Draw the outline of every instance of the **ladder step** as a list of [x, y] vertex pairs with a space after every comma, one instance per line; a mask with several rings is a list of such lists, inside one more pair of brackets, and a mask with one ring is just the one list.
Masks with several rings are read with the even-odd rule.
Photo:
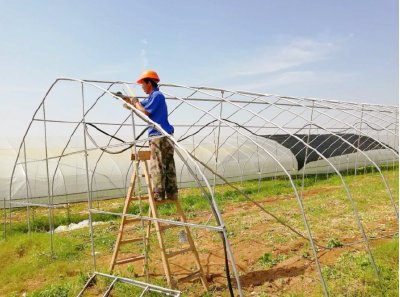
[[[138, 201], [139, 199], [139, 197], [138, 196], [134, 196], [129, 199], [132, 201]], [[149, 196], [145, 196], [141, 197], [141, 200], [148, 200], [149, 198]]]
[[197, 271], [185, 277], [178, 279], [177, 282], [186, 282], [191, 280], [195, 278], [200, 278], [202, 274], [200, 270], [198, 271]]
[[[169, 286], [173, 286], [179, 282], [186, 282], [195, 279], [200, 278], [205, 289], [208, 289], [207, 281], [198, 258], [196, 248], [190, 240], [191, 246], [183, 248], [167, 253], [165, 247], [165, 243], [161, 232], [171, 228], [182, 227], [184, 226], [172, 224], [168, 222], [162, 223], [156, 221], [155, 224], [159, 243], [159, 247], [163, 260], [163, 266]], [[136, 178], [140, 179], [145, 177], [147, 182], [151, 183], [151, 179], [152, 175], [149, 173], [147, 161], [150, 159], [150, 151], [138, 151], [137, 155], [132, 154], [131, 160], [139, 161], [143, 168], [141, 173], [137, 167], [134, 171], [131, 179], [131, 183], [127, 197], [125, 197], [124, 205], [125, 215], [129, 206], [132, 201], [138, 201], [140, 195], [140, 200], [148, 200], [150, 208], [149, 213], [149, 217], [158, 218], [157, 210], [156, 206], [168, 203], [175, 203], [176, 207], [181, 218], [180, 219], [181, 222], [186, 221], [178, 199], [167, 199], [160, 201], [155, 201], [152, 190], [151, 184], [147, 185], [146, 191], [143, 187], [143, 191], [148, 193], [142, 193], [142, 190], [135, 191], [134, 186]], [[138, 253], [135, 255], [132, 253], [119, 255], [128, 258], [117, 259], [119, 250], [121, 244], [131, 243], [143, 241], [148, 241], [152, 227], [152, 222], [146, 222], [147, 235], [145, 237], [138, 234], [133, 236], [132, 234], [138, 233], [138, 224], [133, 224], [126, 226], [131, 223], [138, 222], [143, 222], [140, 218], [134, 217], [124, 217], [121, 222], [120, 229], [115, 233], [118, 233], [118, 238], [114, 248], [114, 252], [110, 264], [110, 270], [113, 270], [116, 265], [139, 261], [143, 261], [146, 257], [146, 253], [145, 255]], [[168, 259], [188, 252], [192, 252], [191, 256], [195, 256], [198, 269], [185, 277], [179, 279], [173, 280], [169, 266]], [[151, 289], [147, 286], [140, 295], [142, 297]], [[107, 289], [106, 297], [112, 289], [113, 284]], [[180, 240], [185, 237], [181, 231], [179, 238]], [[190, 234], [186, 234], [189, 239], [191, 239]], [[135, 236], [140, 236], [140, 238], [131, 238]], [[122, 238], [126, 236], [128, 238], [124, 240]], [[115, 284], [117, 279], [113, 280]], [[171, 197], [166, 195], [165, 198]]]
[[[145, 161], [150, 160], [150, 156], [151, 154], [150, 150], [140, 150], [137, 152], [138, 160], [143, 161]], [[135, 154], [131, 154], [131, 159], [132, 161], [136, 159], [136, 155]]]
[[159, 230], [162, 231], [164, 231], [168, 229], [180, 227], [184, 227], [179, 225], [174, 225], [170, 224], [172, 225], [166, 225], [160, 226]]
[[171, 258], [180, 254], [187, 252], [192, 251], [192, 249], [193, 248], [189, 247], [185, 249], [184, 249], [174, 252], [173, 252], [166, 254], [167, 259], [168, 258]]
[[145, 256], [139, 256], [135, 257], [132, 257], [124, 259], [118, 260], [115, 262], [115, 265], [119, 264], [123, 264], [136, 261], [143, 260], [144, 260]]
[[121, 244], [131, 243], [141, 241], [144, 239], [142, 238], [132, 238], [134, 239], [121, 240], [120, 243]]

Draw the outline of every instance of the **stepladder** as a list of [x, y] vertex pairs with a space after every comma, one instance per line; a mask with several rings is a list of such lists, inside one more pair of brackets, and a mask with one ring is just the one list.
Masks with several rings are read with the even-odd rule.
[[[122, 216], [121, 223], [118, 233], [110, 265], [110, 270], [113, 271], [116, 265], [125, 264], [138, 261], [143, 261], [143, 272], [149, 269], [147, 252], [150, 243], [149, 241], [154, 225], [161, 256], [161, 260], [168, 285], [171, 289], [176, 288], [179, 283], [200, 279], [201, 283], [205, 290], [209, 291], [207, 280], [201, 264], [199, 255], [192, 237], [189, 227], [185, 225], [169, 224], [165, 219], [160, 217], [156, 206], [167, 203], [174, 203], [176, 207], [179, 222], [187, 223], [186, 217], [178, 199], [168, 199], [160, 201], [155, 201], [151, 175], [149, 172], [148, 162], [150, 159], [150, 150], [140, 150], [136, 154], [132, 154], [131, 160], [138, 162], [134, 167], [123, 209], [123, 215], [128, 214], [130, 206], [134, 203], [145, 203], [147, 200], [149, 207], [149, 217], [155, 220], [143, 220], [139, 218], [130, 218], [126, 216]], [[193, 267], [189, 268], [190, 273], [182, 278], [175, 278], [171, 271], [171, 265], [173, 258], [178, 256], [191, 257], [195, 264], [194, 272], [192, 272]], [[167, 249], [164, 239], [166, 230], [173, 228], [181, 228], [180, 238], [184, 237], [185, 247], [170, 247]], [[140, 241], [143, 245], [143, 254], [131, 255], [129, 257], [120, 259], [120, 255], [121, 247], [127, 245], [136, 243]], [[147, 185], [147, 195], [145, 196], [140, 193], [135, 193], [135, 185], [139, 177], [144, 177]], [[132, 238], [127, 238], [127, 229], [132, 225], [138, 231], [139, 236]], [[162, 219], [162, 223], [156, 219]], [[142, 175], [139, 170], [142, 170]]]

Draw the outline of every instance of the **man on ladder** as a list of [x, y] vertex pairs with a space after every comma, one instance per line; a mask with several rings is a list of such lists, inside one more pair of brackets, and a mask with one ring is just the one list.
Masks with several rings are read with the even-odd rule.
[[[178, 199], [178, 191], [174, 158], [174, 146], [168, 141], [168, 137], [162, 137], [162, 134], [153, 127], [148, 127], [150, 151], [139, 151], [137, 155], [132, 155], [132, 160], [140, 161], [143, 167], [144, 175], [148, 187], [149, 211], [149, 216], [158, 219], [157, 205], [170, 202], [175, 204], [179, 218], [182, 223], [187, 223], [185, 215]], [[183, 226], [184, 240], [190, 246], [172, 251], [165, 246], [162, 232], [170, 228], [181, 227], [182, 226], [171, 224], [163, 225], [156, 220], [154, 223], [159, 244], [163, 266], [168, 284], [171, 288], [175, 287], [178, 282], [186, 282], [199, 277], [205, 290], [209, 290], [206, 277], [201, 264], [199, 256], [188, 226]], [[138, 82], [142, 84], [143, 91], [150, 96], [147, 99], [140, 102], [133, 98], [134, 102], [131, 103], [135, 108], [149, 117], [152, 121], [157, 123], [161, 126], [163, 130], [172, 135], [174, 128], [168, 123], [168, 111], [164, 95], [159, 91], [158, 84], [160, 80], [156, 72], [148, 70], [143, 72]], [[197, 270], [182, 278], [174, 280], [170, 268], [169, 259], [188, 252], [194, 256]], [[119, 249], [121, 244], [137, 242], [142, 238], [132, 238], [125, 240], [122, 239], [125, 225], [134, 222], [141, 220], [137, 218], [129, 219], [123, 216], [110, 266], [111, 271], [116, 264], [124, 264], [135, 261], [146, 259], [146, 255], [142, 256], [136, 256], [120, 260], [118, 258]], [[135, 168], [131, 180], [131, 185], [129, 188], [125, 202], [123, 214], [127, 214], [131, 201], [139, 200], [141, 197], [133, 197], [136, 177], [138, 173], [138, 168]], [[152, 225], [149, 221], [147, 228], [146, 236], [143, 239], [146, 247], [149, 239]], [[150, 160], [150, 173], [149, 175], [147, 161]], [[130, 103], [128, 98], [122, 98], [126, 101]]]
[[[150, 165], [150, 172], [153, 181], [154, 199], [160, 201], [167, 199], [172, 200], [176, 200], [178, 195], [178, 190], [176, 178], [176, 172], [174, 158], [174, 147], [165, 136], [160, 138], [149, 139], [149, 147], [151, 152]], [[164, 95], [159, 90], [158, 83], [160, 80], [158, 75], [155, 71], [149, 70], [145, 70], [141, 75], [137, 83], [142, 84], [143, 91], [150, 96], [141, 102], [137, 100], [133, 103], [135, 108], [148, 116], [153, 121], [157, 123], [168, 133], [172, 135], [174, 131], [173, 127], [168, 121], [168, 111]], [[153, 127], [149, 127], [148, 132], [149, 138], [163, 135]], [[127, 101], [130, 99], [123, 99]]]

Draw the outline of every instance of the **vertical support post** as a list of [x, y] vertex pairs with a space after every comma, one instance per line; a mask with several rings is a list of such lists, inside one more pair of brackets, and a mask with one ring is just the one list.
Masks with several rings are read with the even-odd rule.
[[10, 191], [9, 203], [9, 207], [8, 205], [9, 211], [9, 234], [11, 237], [12, 233], [12, 217], [11, 202], [11, 193]]
[[358, 149], [356, 152], [356, 159], [354, 169], [355, 170], [354, 177], [354, 186], [356, 185], [357, 169], [358, 160], [358, 156], [359, 152], [358, 151], [359, 149], [360, 150], [360, 145], [361, 131], [363, 122], [364, 106], [365, 105], [361, 105], [361, 115], [360, 130], [357, 142], [357, 144], [356, 148]]
[[[192, 143], [193, 147], [192, 151], [194, 156], [196, 156], [195, 144], [194, 139], [195, 136], [192, 136]], [[197, 175], [197, 167], [195, 167], [195, 173], [193, 173]]]
[[[364, 169], [364, 178], [366, 178], [367, 170], [367, 158], [365, 158]], [[373, 162], [375, 162], [375, 154], [372, 158]]]
[[[387, 128], [386, 132], [387, 140], [387, 144], [391, 143], [390, 142], [390, 138], [389, 131]], [[389, 168], [389, 159], [387, 156], [386, 161], [386, 169], [388, 172]]]
[[262, 174], [260, 164], [259, 148], [257, 145], [257, 156], [258, 160], [257, 161], [258, 173], [259, 177], [258, 180], [258, 193], [260, 193], [261, 181], [261, 176]]
[[[215, 151], [215, 171], [217, 174], [218, 166], [218, 156], [220, 139], [220, 135], [221, 121], [219, 121], [218, 126], [218, 133]], [[222, 118], [223, 102], [221, 99], [220, 113], [219, 116], [220, 120]], [[214, 194], [215, 195], [216, 176], [214, 173], [214, 184], [213, 188]], [[224, 96], [224, 91], [221, 91], [221, 98], [225, 97]]]
[[304, 184], [305, 172], [306, 165], [308, 156], [308, 152], [309, 140], [310, 136], [311, 126], [313, 123], [313, 119], [314, 105], [314, 101], [313, 104], [311, 112], [311, 119], [310, 123], [309, 128], [307, 139], [307, 143], [305, 155], [305, 161], [303, 167], [302, 178], [302, 182], [301, 197], [299, 198], [303, 199]]
[[[258, 193], [260, 193], [261, 181], [261, 174], [260, 159], [259, 148], [257, 145], [257, 165], [259, 178], [258, 179]], [[257, 140], [257, 144], [259, 140], [258, 141], [258, 136], [256, 138]]]
[[48, 208], [49, 216], [49, 226], [50, 230], [49, 231], [50, 235], [51, 251], [51, 256], [54, 257], [53, 240], [53, 228], [52, 215], [52, 211], [51, 207], [52, 205], [50, 189], [49, 166], [48, 163], [47, 138], [47, 127], [46, 123], [45, 106], [45, 102], [43, 102], [43, 120], [44, 126], [45, 146], [45, 152], [47, 181], [48, 195], [48, 200], [49, 210]]
[[84, 88], [83, 83], [81, 83], [82, 113], [82, 119], [83, 135], [84, 143], [85, 167], [86, 171], [87, 189], [88, 204], [89, 220], [90, 233], [91, 243], [92, 254], [93, 258], [93, 264], [95, 272], [96, 270], [96, 259], [94, 245], [93, 234], [92, 215], [91, 211], [92, 207], [91, 193], [90, 189], [89, 174], [87, 147], [86, 135], [86, 131], [85, 124], [86, 126], [85, 117], [84, 96]]
[[237, 140], [237, 151], [238, 155], [237, 160], [238, 166], [241, 176], [241, 186], [243, 186], [243, 171], [240, 166], [240, 151], [239, 142], [238, 137], [239, 139], [239, 134], [236, 130]]
[[6, 232], [6, 224], [7, 226], [6, 217], [7, 219], [6, 212], [6, 208], [5, 204], [6, 206], [5, 200], [6, 202], [5, 195], [3, 198], [3, 204], [4, 220], [4, 239], [6, 240], [7, 237]]
[[[318, 175], [318, 169], [319, 159], [321, 158], [318, 158], [317, 162], [316, 160], [316, 164], [315, 169], [316, 167], [315, 176], [315, 181], [314, 185], [315, 184], [317, 183]], [[316, 135], [317, 134], [319, 133], [319, 129], [315, 130], [317, 131]]]
[[[275, 162], [275, 173], [273, 186], [274, 188], [276, 183], [278, 170], [277, 166], [277, 162]], [[279, 158], [276, 156], [278, 155], [277, 148], [277, 144], [278, 143], [274, 142], [275, 150], [275, 158]]]
[[[257, 145], [257, 165], [259, 178], [258, 179], [258, 193], [260, 193], [261, 184], [262, 168], [260, 164], [260, 157], [259, 148]], [[259, 140], [258, 137], [258, 136], [256, 138], [257, 140], [257, 144]]]
[[[394, 144], [393, 148], [398, 151], [399, 146], [398, 145], [397, 141], [399, 141], [398, 129], [398, 125], [399, 121], [398, 120], [399, 112], [399, 108], [396, 108], [396, 114], [395, 131]], [[395, 162], [393, 162], [393, 179], [395, 176]], [[393, 152], [392, 154], [394, 154]]]
[[30, 220], [30, 215], [29, 204], [28, 206], [29, 201], [28, 194], [29, 196], [28, 185], [28, 179], [27, 162], [26, 145], [25, 139], [24, 141], [24, 157], [25, 163], [24, 161], [25, 168], [25, 172], [26, 194], [27, 212], [27, 219], [28, 229], [28, 233], [29, 237], [31, 235]]

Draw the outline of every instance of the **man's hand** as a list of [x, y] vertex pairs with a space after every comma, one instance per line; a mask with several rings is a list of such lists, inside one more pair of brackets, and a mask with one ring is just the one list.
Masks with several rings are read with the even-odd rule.
[[145, 112], [144, 107], [137, 99], [133, 104], [134, 107], [138, 110], [145, 114], [147, 116], [151, 115], [146, 111]]
[[131, 108], [126, 104], [127, 103], [131, 104], [136, 108], [137, 108], [135, 104], [139, 102], [137, 98], [132, 98], [132, 99], [129, 97], [121, 97], [126, 103], [123, 105], [123, 107], [129, 110], [131, 110]]
[[135, 103], [139, 100], [135, 97], [130, 97], [125, 95], [120, 92], [114, 93], [113, 91], [112, 94], [119, 97], [124, 100], [126, 102], [125, 104], [124, 102], [123, 107], [129, 110], [131, 110], [131, 109], [126, 103], [127, 103], [131, 104], [135, 106]]
[[130, 104], [132, 104], [131, 99], [128, 97], [121, 97], [124, 101]]

